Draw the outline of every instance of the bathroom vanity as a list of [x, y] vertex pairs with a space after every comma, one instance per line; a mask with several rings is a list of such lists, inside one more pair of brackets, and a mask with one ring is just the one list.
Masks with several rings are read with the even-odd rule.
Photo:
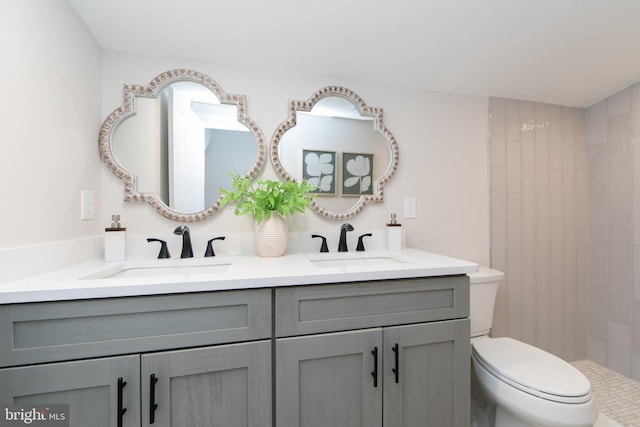
[[0, 287], [0, 402], [70, 404], [70, 425], [119, 426], [340, 426], [469, 426], [469, 281], [466, 273], [477, 271], [476, 264], [409, 249], [400, 253], [357, 256], [350, 258], [290, 255], [274, 259], [238, 256], [221, 269], [180, 273], [180, 263], [166, 273], [131, 278], [121, 272], [137, 268], [135, 263], [108, 264], [95, 262]]

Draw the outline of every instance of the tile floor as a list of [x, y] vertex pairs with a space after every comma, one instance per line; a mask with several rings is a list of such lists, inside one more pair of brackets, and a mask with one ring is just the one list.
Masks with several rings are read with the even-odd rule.
[[591, 382], [593, 394], [602, 415], [595, 427], [640, 427], [640, 383], [599, 365], [587, 360], [572, 362]]

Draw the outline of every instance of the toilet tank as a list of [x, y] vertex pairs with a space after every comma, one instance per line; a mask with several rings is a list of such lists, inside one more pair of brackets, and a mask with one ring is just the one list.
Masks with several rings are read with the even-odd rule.
[[492, 327], [494, 307], [498, 288], [504, 277], [504, 273], [498, 270], [488, 268], [484, 267], [480, 267], [478, 272], [467, 274], [470, 278], [470, 311], [471, 337], [475, 337], [484, 335], [488, 335]]

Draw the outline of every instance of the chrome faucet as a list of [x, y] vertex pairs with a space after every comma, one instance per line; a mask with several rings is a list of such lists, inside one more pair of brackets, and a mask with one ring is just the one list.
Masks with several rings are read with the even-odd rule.
[[354, 229], [352, 225], [347, 223], [346, 223], [341, 226], [341, 227], [339, 243], [338, 250], [340, 252], [346, 252], [348, 251], [346, 235], [347, 231], [353, 231]]
[[188, 227], [184, 225], [178, 227], [174, 230], [174, 234], [178, 235], [182, 235], [183, 241], [181, 256], [181, 258], [188, 258], [193, 257], [192, 244], [191, 246], [190, 232]]

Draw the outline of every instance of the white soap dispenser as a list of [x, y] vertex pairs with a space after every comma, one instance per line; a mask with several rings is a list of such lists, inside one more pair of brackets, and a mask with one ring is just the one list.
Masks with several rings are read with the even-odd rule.
[[387, 242], [389, 251], [400, 251], [404, 249], [405, 245], [405, 241], [403, 231], [400, 223], [397, 222], [397, 217], [395, 213], [392, 213], [390, 218], [389, 223], [386, 224], [388, 228]]
[[105, 228], [104, 245], [104, 256], [105, 262], [109, 262], [124, 261], [126, 256], [126, 228], [122, 227], [120, 223], [120, 215], [112, 215], [111, 227]]

